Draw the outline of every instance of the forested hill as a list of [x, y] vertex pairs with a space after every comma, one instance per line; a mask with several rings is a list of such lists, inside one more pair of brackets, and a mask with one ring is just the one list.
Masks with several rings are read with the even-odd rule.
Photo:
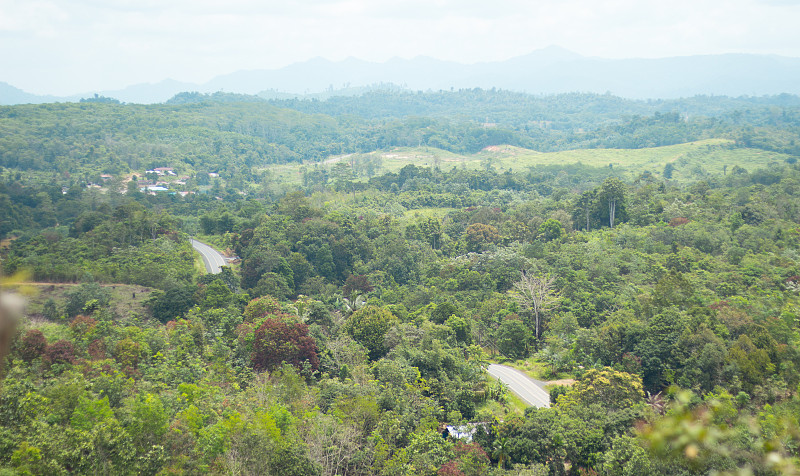
[[[556, 94], [577, 91], [603, 94], [607, 92], [627, 98], [680, 98], [699, 94], [724, 95], [799, 93], [800, 58], [744, 54], [732, 54], [643, 59], [606, 59], [585, 57], [557, 47], [550, 47], [527, 55], [500, 61], [465, 64], [422, 57], [407, 60], [395, 58], [384, 63], [374, 63], [352, 58], [336, 61], [315, 58], [274, 70], [247, 70], [221, 75], [203, 84], [189, 83], [166, 79], [157, 82], [131, 85], [123, 89], [96, 91], [125, 102], [148, 103], [162, 102], [180, 91], [200, 91], [205, 93], [219, 91], [266, 95], [311, 93], [325, 95], [340, 85], [347, 90], [354, 90], [388, 82], [403, 85], [414, 90], [442, 90], [469, 88], [498, 88], [535, 94]], [[0, 104], [74, 100], [87, 94], [68, 97], [37, 96], [0, 83]]]
[[[626, 116], [676, 112], [686, 115], [720, 116], [738, 110], [756, 109], [766, 107], [800, 107], [800, 96], [786, 94], [756, 97], [697, 96], [680, 99], [646, 100], [627, 99], [609, 94], [573, 93], [546, 95], [535, 95], [507, 90], [463, 89], [455, 91], [413, 91], [384, 87], [378, 87], [358, 95], [334, 95], [324, 100], [304, 97], [269, 99], [273, 104], [302, 111], [332, 115], [353, 114], [368, 118], [378, 118], [416, 116], [466, 117], [473, 120], [497, 122], [518, 126], [529, 121], [544, 120], [557, 123], [563, 126], [584, 127], [608, 120], [618, 120]], [[180, 94], [169, 102], [179, 102], [193, 97], [197, 100], [209, 96]]]
[[794, 154], [800, 153], [800, 110], [797, 96], [753, 98], [700, 97], [681, 101], [651, 103], [625, 100], [614, 96], [579, 94], [540, 97], [500, 91], [467, 90], [435, 93], [376, 92], [353, 98], [332, 98], [324, 102], [292, 100], [267, 102], [252, 96], [181, 94], [168, 104], [146, 106], [96, 102], [12, 106], [0, 107], [0, 167], [85, 176], [101, 173], [117, 174], [159, 166], [177, 166], [191, 173], [225, 171], [252, 181], [265, 164], [321, 160], [331, 155], [365, 152], [401, 146], [430, 146], [454, 152], [476, 152], [488, 146], [507, 144], [543, 151], [582, 148], [642, 148], [719, 137], [731, 138], [741, 145]]
[[[679, 107], [663, 112], [608, 96], [575, 95], [541, 98], [475, 90], [353, 99], [353, 111], [335, 111], [338, 103], [268, 102], [253, 97], [185, 95], [168, 105], [120, 105], [104, 98], [82, 103], [0, 108], [0, 261], [4, 273], [29, 276], [37, 288], [10, 346], [0, 389], [0, 474], [236, 474], [296, 476], [626, 475], [797, 474], [800, 470], [800, 176], [797, 98], [697, 98], [705, 114], [688, 115]], [[527, 409], [484, 371], [487, 363], [503, 361], [550, 383], [551, 408]], [[206, 275], [188, 241], [192, 235], [238, 257], [218, 275]], [[447, 424], [475, 434], [470, 442], [442, 434]], [[481, 117], [479, 103], [496, 108], [494, 117]]]

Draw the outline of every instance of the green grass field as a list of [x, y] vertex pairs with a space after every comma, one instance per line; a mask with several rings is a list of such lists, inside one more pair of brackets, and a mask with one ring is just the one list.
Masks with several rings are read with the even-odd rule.
[[[155, 289], [137, 285], [117, 284], [101, 284], [102, 287], [110, 291], [110, 309], [114, 315], [126, 318], [135, 314], [141, 316], [147, 315], [148, 311], [144, 304]], [[49, 299], [54, 299], [60, 312], [67, 301], [66, 293], [79, 285], [70, 283], [33, 283], [34, 293], [28, 300], [25, 315], [39, 321], [45, 302]]]
[[[377, 151], [367, 154], [361, 154], [361, 157], [377, 157], [381, 159], [381, 167], [376, 173], [396, 172], [406, 165], [412, 164], [423, 167], [437, 166], [446, 171], [454, 167], [475, 170], [482, 169], [489, 165], [500, 171], [511, 170], [517, 172], [528, 171], [531, 167], [556, 165], [581, 164], [593, 167], [612, 167], [625, 172], [632, 179], [647, 171], [657, 176], [661, 175], [667, 163], [672, 163], [674, 168], [672, 179], [679, 182], [721, 175], [737, 166], [750, 171], [786, 162], [788, 155], [761, 150], [733, 147], [733, 142], [726, 139], [709, 139], [695, 142], [653, 148], [635, 149], [583, 149], [546, 153], [505, 145], [489, 147], [476, 154], [463, 155], [429, 147], [409, 148], [396, 148], [386, 151]], [[332, 168], [336, 162], [349, 160], [349, 156], [331, 157], [320, 164], [286, 164], [269, 167], [274, 182], [289, 184], [301, 184], [303, 168], [323, 167]], [[363, 182], [367, 177], [360, 177]]]

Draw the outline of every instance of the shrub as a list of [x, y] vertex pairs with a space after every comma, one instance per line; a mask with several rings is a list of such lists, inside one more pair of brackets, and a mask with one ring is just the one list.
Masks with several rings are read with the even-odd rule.
[[96, 327], [97, 321], [93, 318], [88, 316], [82, 315], [77, 315], [71, 322], [69, 326], [75, 338], [79, 338], [84, 336], [90, 332]]
[[106, 358], [106, 347], [104, 342], [99, 339], [95, 339], [89, 344], [88, 349], [88, 353], [92, 360], [102, 360]]
[[45, 361], [50, 364], [72, 364], [75, 360], [75, 353], [73, 344], [69, 341], [62, 339], [47, 347], [45, 353]]
[[246, 307], [243, 313], [244, 322], [253, 322], [257, 319], [269, 315], [274, 315], [280, 313], [281, 309], [280, 303], [273, 297], [266, 295], [259, 298], [251, 300]]
[[36, 329], [32, 329], [27, 331], [19, 344], [18, 348], [20, 357], [26, 362], [30, 362], [42, 356], [46, 350], [47, 346], [47, 342], [46, 338], [40, 330]]

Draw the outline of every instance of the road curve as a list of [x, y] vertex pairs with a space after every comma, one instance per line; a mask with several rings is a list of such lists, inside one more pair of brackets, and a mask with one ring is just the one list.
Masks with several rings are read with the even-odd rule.
[[544, 387], [544, 382], [532, 379], [523, 373], [517, 370], [507, 366], [496, 364], [490, 364], [487, 369], [489, 374], [507, 385], [511, 391], [521, 398], [526, 404], [540, 408], [550, 407], [550, 398], [549, 394]]
[[191, 243], [194, 249], [198, 251], [201, 255], [206, 268], [207, 272], [211, 274], [216, 274], [221, 272], [221, 267], [227, 265], [225, 258], [218, 252], [208, 245], [193, 239], [191, 239]]

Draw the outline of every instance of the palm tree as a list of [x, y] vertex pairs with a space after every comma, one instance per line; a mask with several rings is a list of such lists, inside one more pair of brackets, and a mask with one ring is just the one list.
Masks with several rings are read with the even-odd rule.
[[363, 308], [366, 304], [367, 301], [360, 295], [357, 295], [351, 299], [347, 298], [343, 298], [342, 305], [347, 314], [351, 314], [357, 310]]
[[494, 450], [492, 456], [498, 460], [498, 468], [503, 468], [508, 457], [508, 442], [506, 437], [498, 438], [494, 443]]

